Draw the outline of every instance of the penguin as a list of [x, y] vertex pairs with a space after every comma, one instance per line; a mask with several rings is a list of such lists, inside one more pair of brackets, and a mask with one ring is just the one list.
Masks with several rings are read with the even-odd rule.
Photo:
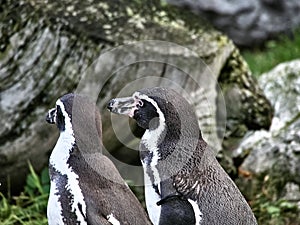
[[140, 142], [140, 159], [144, 170], [145, 198], [147, 210], [151, 221], [156, 225], [176, 225], [181, 224], [192, 225], [256, 225], [257, 221], [249, 205], [235, 184], [218, 162], [212, 149], [203, 139], [193, 107], [189, 104], [185, 98], [172, 89], [160, 87], [152, 87], [138, 90], [130, 97], [112, 99], [108, 102], [107, 109], [113, 113], [126, 115], [136, 120], [137, 125], [145, 130]]
[[47, 209], [48, 225], [76, 224], [85, 225], [116, 225], [125, 224], [129, 225], [152, 224], [142, 206], [122, 178], [114, 165], [107, 157], [102, 154], [102, 138], [101, 117], [96, 105], [89, 101], [88, 98], [80, 95], [70, 93], [63, 96], [56, 101], [56, 107], [49, 110], [46, 116], [46, 121], [51, 124], [56, 124], [60, 134], [57, 142], [50, 156], [49, 163], [50, 187], [50, 191]]

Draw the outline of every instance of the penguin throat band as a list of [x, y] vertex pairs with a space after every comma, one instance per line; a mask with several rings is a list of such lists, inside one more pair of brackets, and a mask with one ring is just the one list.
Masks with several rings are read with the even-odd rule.
[[158, 223], [158, 219], [160, 216], [160, 208], [162, 207], [155, 204], [161, 199], [161, 189], [160, 184], [161, 180], [157, 166], [160, 159], [161, 158], [159, 152], [158, 146], [161, 139], [164, 134], [165, 129], [166, 125], [164, 115], [155, 101], [147, 96], [137, 92], [133, 95], [139, 98], [145, 100], [151, 103], [155, 107], [158, 114], [158, 122], [154, 129], [147, 129], [144, 134], [141, 140], [141, 149], [145, 149], [145, 154], [141, 151], [141, 159], [144, 171], [145, 183], [145, 191], [150, 198], [146, 198], [147, 207], [152, 208], [156, 208], [152, 210], [148, 210], [150, 218], [154, 221], [157, 221], [157, 223], [154, 222], [154, 225]]

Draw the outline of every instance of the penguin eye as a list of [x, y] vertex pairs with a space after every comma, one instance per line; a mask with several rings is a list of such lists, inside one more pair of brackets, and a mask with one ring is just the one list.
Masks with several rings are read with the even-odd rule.
[[140, 99], [137, 103], [137, 107], [140, 108], [142, 108], [144, 106], [144, 102], [141, 100]]

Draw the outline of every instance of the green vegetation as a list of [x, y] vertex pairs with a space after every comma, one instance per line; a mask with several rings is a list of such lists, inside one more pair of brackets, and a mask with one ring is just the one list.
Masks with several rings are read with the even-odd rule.
[[[49, 183], [48, 168], [45, 168], [38, 176], [29, 163], [30, 170], [24, 190], [19, 196], [9, 199], [5, 197], [0, 193], [1, 198], [0, 203], [0, 225], [47, 225], [46, 211], [49, 189]], [[275, 169], [268, 174], [263, 174], [255, 180], [259, 182], [254, 185], [255, 189], [251, 206], [258, 220], [259, 224], [268, 225], [287, 225], [300, 224], [299, 211], [296, 204], [280, 198], [280, 192], [283, 188], [285, 184], [289, 181], [289, 177], [283, 177]], [[145, 208], [145, 205], [142, 187], [135, 187], [131, 181], [126, 181], [143, 205]]]
[[284, 187], [287, 183], [292, 181], [292, 178], [287, 176], [282, 176], [283, 171], [278, 171], [275, 165], [268, 173], [262, 174], [258, 178], [257, 176], [255, 180], [259, 182], [254, 185], [254, 196], [251, 204], [253, 211], [256, 216], [258, 220], [258, 224], [267, 225], [293, 225], [300, 224], [300, 216], [299, 218], [300, 211], [295, 202], [292, 202], [282, 198]]
[[30, 173], [27, 177], [26, 184], [23, 192], [19, 196], [15, 197], [6, 197], [0, 193], [0, 224], [3, 225], [47, 225], [46, 213], [49, 189], [49, 179], [48, 170], [46, 167], [41, 173], [39, 177], [34, 170], [30, 163], [29, 164]]
[[[27, 176], [26, 183], [24, 190], [19, 196], [11, 197], [6, 197], [0, 192], [0, 225], [48, 225], [46, 215], [48, 196], [49, 198], [50, 182], [48, 168], [44, 168], [39, 176], [35, 171], [30, 163], [29, 165], [30, 174]], [[132, 181], [126, 180], [127, 183], [144, 207], [145, 207], [144, 197], [143, 192], [143, 186], [136, 187]]]
[[278, 40], [274, 41], [268, 41], [263, 48], [259, 49], [250, 50], [246, 50], [242, 51], [242, 55], [248, 64], [251, 70], [256, 77], [270, 70], [280, 63], [283, 62], [292, 60], [300, 57], [300, 29], [294, 32], [293, 39], [286, 36], [281, 36]]

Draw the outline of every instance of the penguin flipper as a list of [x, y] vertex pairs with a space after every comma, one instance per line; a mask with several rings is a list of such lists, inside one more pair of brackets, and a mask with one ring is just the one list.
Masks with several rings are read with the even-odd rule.
[[[226, 184], [230, 186], [229, 188], [232, 188], [232, 182], [228, 182], [229, 177], [220, 165], [216, 159], [213, 150], [208, 147], [205, 141], [199, 140], [193, 156], [197, 160], [189, 163], [178, 172], [173, 178], [173, 185], [176, 190], [182, 195], [191, 199], [195, 201], [200, 201], [201, 198], [209, 193], [213, 194], [219, 192], [223, 192], [223, 185]], [[209, 197], [218, 197], [218, 195], [214, 196]]]
[[173, 179], [173, 185], [177, 191], [189, 200], [194, 201], [194, 206], [199, 213], [200, 211], [203, 217], [204, 224], [218, 224], [219, 220], [218, 218], [222, 217], [222, 225], [235, 224], [254, 225], [258, 224], [253, 213], [250, 207], [238, 188], [218, 162], [214, 155], [212, 150], [208, 148], [205, 148], [197, 165], [192, 168], [183, 168]]

